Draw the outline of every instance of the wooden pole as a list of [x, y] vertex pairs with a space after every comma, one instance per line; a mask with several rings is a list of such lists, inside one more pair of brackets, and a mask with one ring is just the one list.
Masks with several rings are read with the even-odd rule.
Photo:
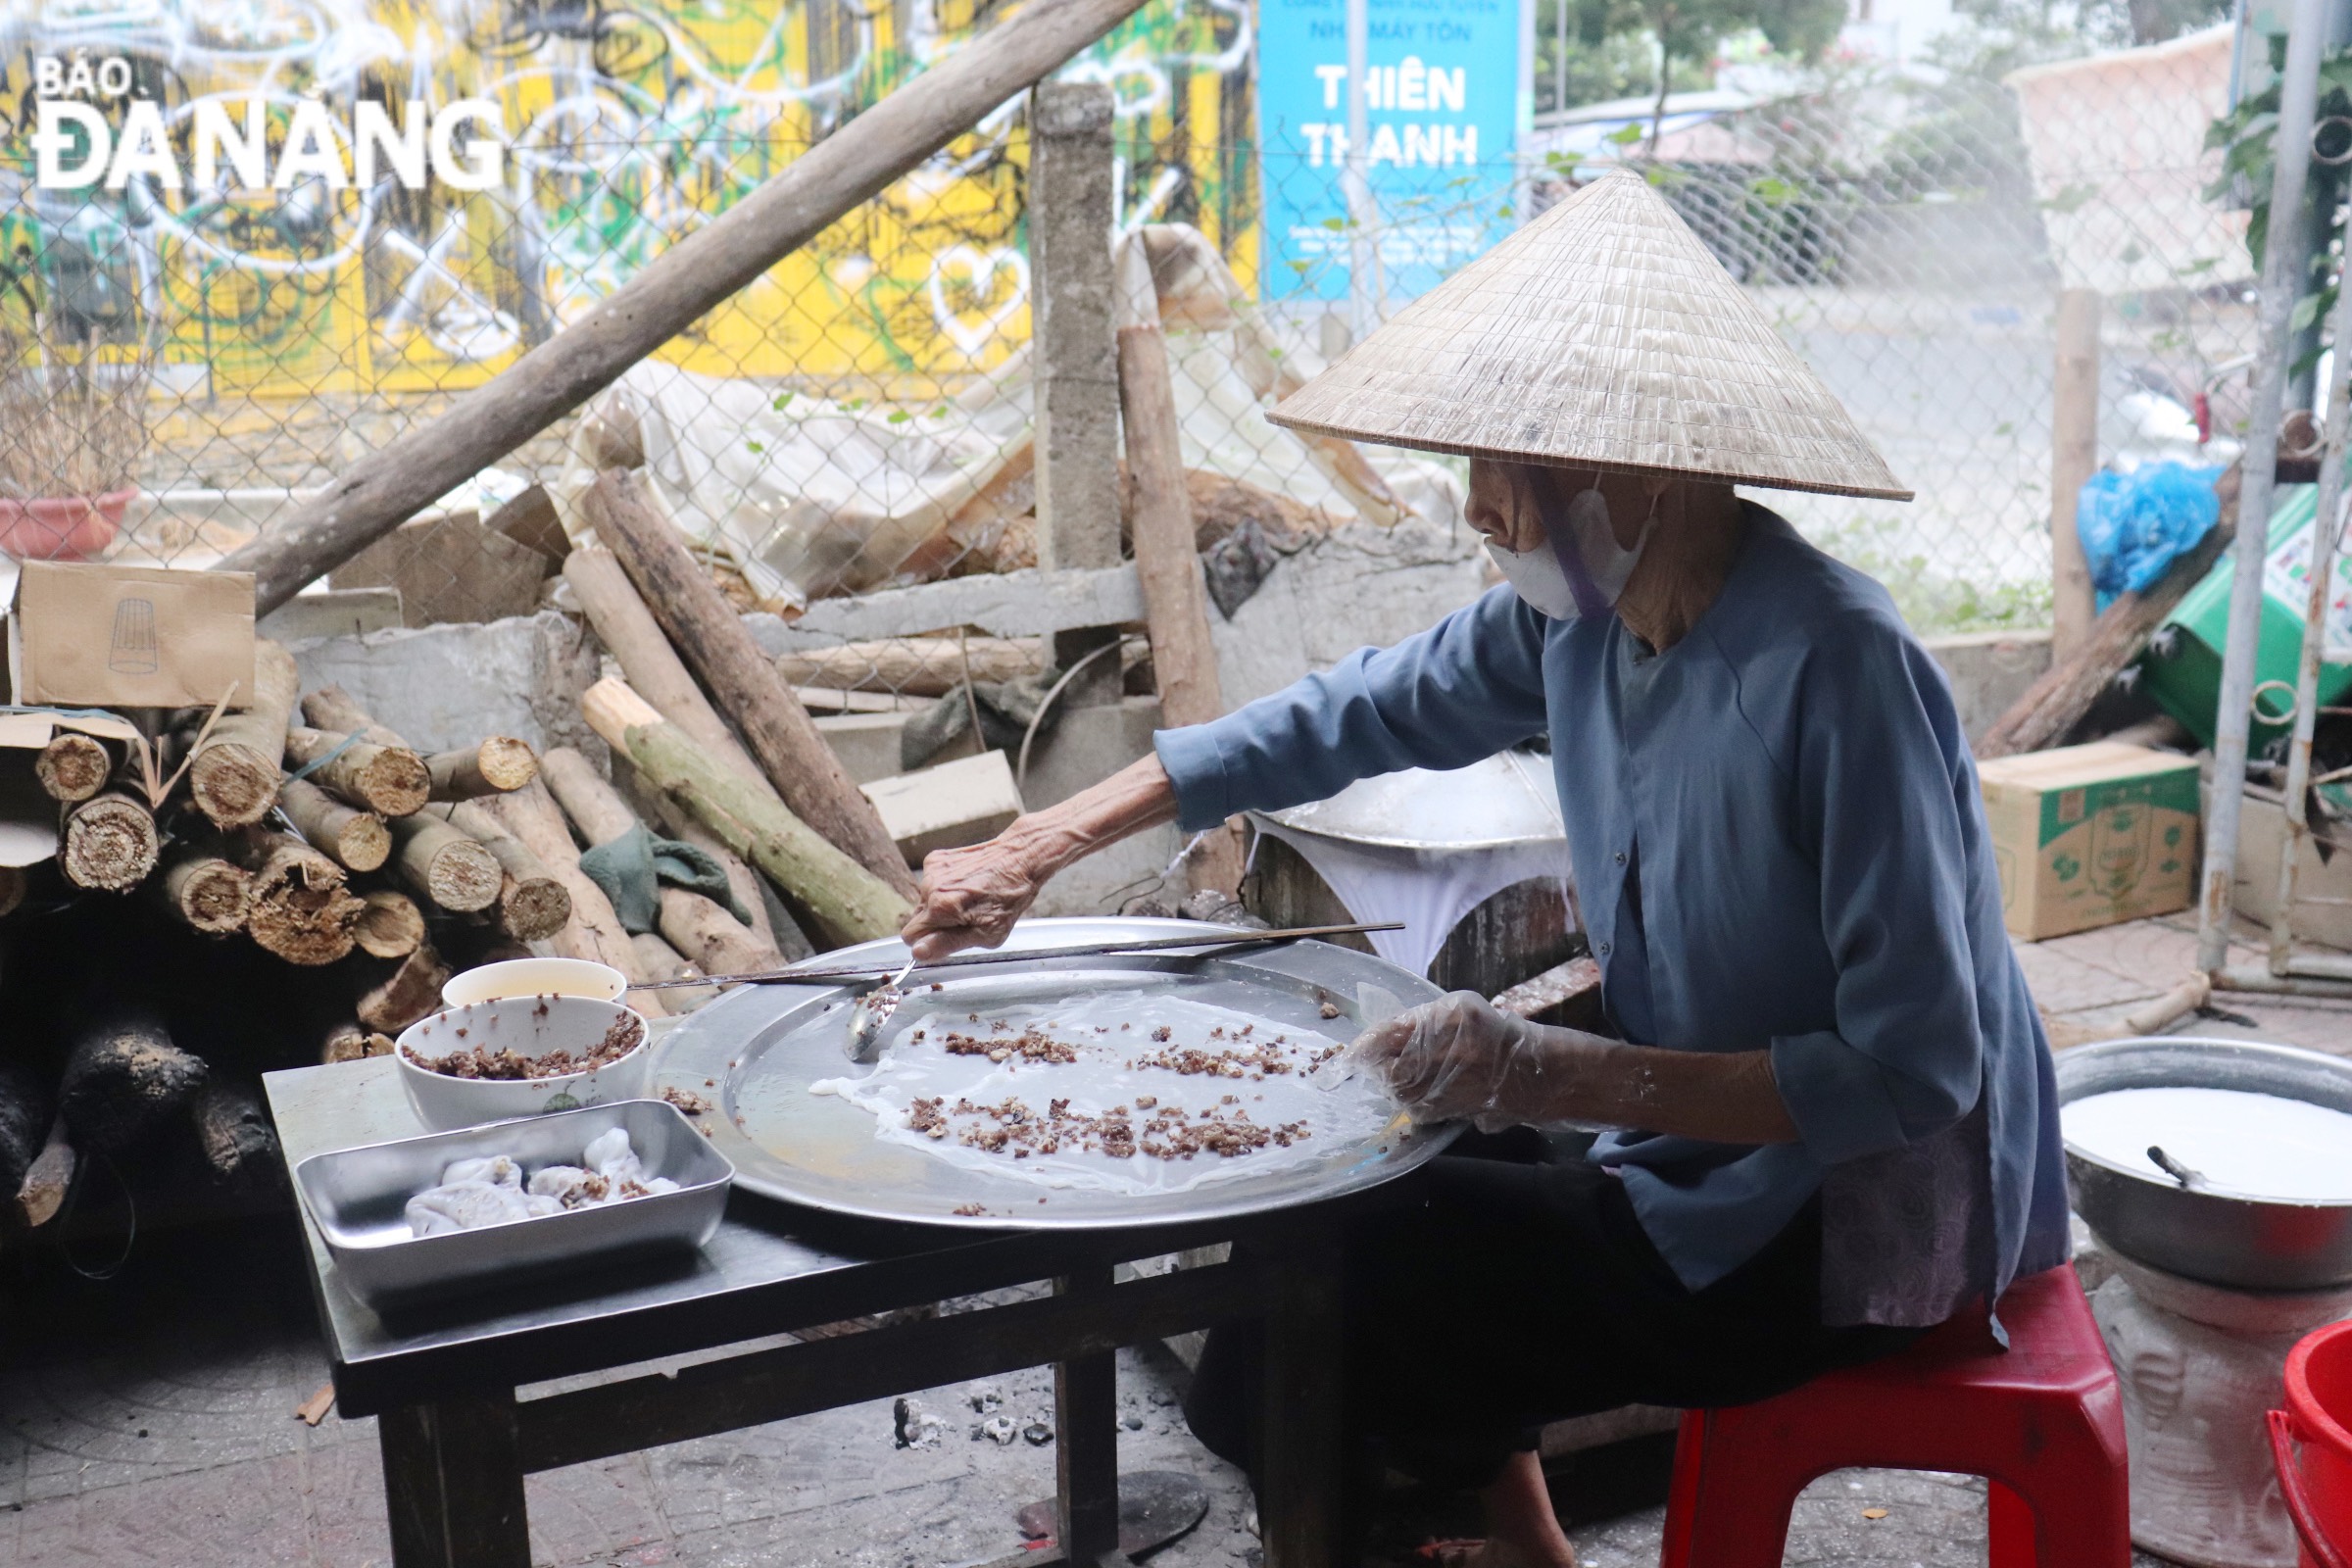
[[177, 918], [196, 931], [219, 936], [243, 930], [251, 896], [251, 876], [220, 854], [217, 846], [181, 839], [167, 856], [162, 876], [157, 879], [165, 906]]
[[2083, 646], [2095, 615], [2095, 596], [2077, 525], [2080, 489], [2098, 467], [2101, 297], [2095, 290], [2072, 288], [2059, 291], [2055, 322], [2056, 348], [2052, 434], [2053, 661], [2066, 662]]
[[380, 868], [391, 855], [392, 837], [381, 815], [344, 804], [308, 779], [288, 779], [280, 786], [279, 803], [288, 819], [307, 842], [351, 871], [368, 872]]
[[479, 804], [468, 801], [448, 808], [451, 825], [478, 841], [500, 864], [503, 876], [498, 902], [498, 924], [503, 934], [516, 942], [540, 941], [557, 935], [571, 918], [570, 895], [542, 859]]
[[[548, 942], [558, 955], [608, 964], [638, 983], [654, 977], [641, 969], [627, 935], [610, 902], [596, 883], [579, 870], [578, 856], [562, 812], [541, 779], [518, 790], [478, 804], [527, 846], [564, 885], [571, 904], [570, 921]], [[631, 1001], [639, 1011], [654, 1017], [662, 1012], [658, 992]]]
[[750, 779], [765, 782], [759, 765], [707, 698], [667, 639], [615, 555], [606, 549], [579, 549], [567, 557], [563, 573], [601, 642], [619, 663], [628, 683], [668, 720], [679, 727], [715, 761]]
[[784, 808], [713, 763], [623, 683], [608, 678], [591, 687], [582, 700], [582, 711], [601, 738], [630, 758], [650, 785], [675, 798], [738, 853], [754, 862], [805, 907], [827, 932], [841, 942], [873, 940], [895, 934], [912, 908], [908, 901]]
[[306, 584], [549, 426], [869, 198], [877, 194], [1012, 97], [1086, 49], [1138, 9], [1141, 0], [1029, 0], [1004, 22], [945, 54], [927, 70], [816, 143], [724, 214], [672, 246], [579, 319], [455, 403], [445, 415], [369, 455], [275, 527], [221, 562], [223, 568], [255, 572], [257, 614], [273, 611]]
[[253, 877], [245, 929], [264, 950], [291, 963], [315, 967], [335, 962], [354, 950], [356, 925], [365, 909], [364, 902], [346, 888], [343, 869], [313, 848], [287, 835], [250, 829], [229, 841], [230, 854]]
[[276, 800], [285, 736], [299, 691], [299, 675], [291, 656], [276, 643], [264, 639], [255, 643], [255, 683], [243, 709], [223, 713], [190, 757], [187, 779], [191, 798], [215, 826], [243, 826], [260, 821]]
[[[1172, 728], [1209, 722], [1225, 712], [1200, 572], [1169, 363], [1147, 250], [1133, 238], [1122, 243], [1118, 260], [1117, 354], [1128, 466], [1134, 489], [1133, 542], [1136, 569], [1144, 599], [1163, 725]], [[1230, 825], [1214, 830], [1195, 851], [1186, 869], [1192, 886], [1234, 894], [1240, 886], [1243, 862], [1239, 834]]]
[[142, 882], [158, 863], [160, 841], [153, 814], [145, 804], [124, 792], [111, 790], [70, 809], [58, 860], [66, 878], [77, 888], [125, 893]]
[[427, 941], [421, 942], [387, 974], [363, 990], [354, 1008], [359, 1022], [369, 1030], [396, 1037], [403, 1029], [441, 1008], [441, 987], [451, 978], [451, 971]]
[[46, 794], [63, 804], [75, 804], [93, 797], [104, 787], [113, 770], [113, 760], [107, 747], [90, 735], [67, 730], [56, 734], [34, 760], [35, 777]]
[[582, 512], [622, 564], [670, 642], [743, 736], [747, 747], [788, 811], [906, 899], [912, 899], [916, 884], [876, 809], [852, 782], [823, 734], [758, 646], [737, 613], [671, 526], [647, 504], [633, 474], [608, 470], [581, 499]]
[[355, 925], [355, 941], [361, 952], [379, 958], [405, 958], [426, 941], [425, 919], [417, 905], [407, 895], [391, 889], [370, 889], [363, 896], [366, 906]]
[[315, 768], [309, 776], [336, 796], [386, 817], [404, 817], [420, 809], [429, 796], [430, 778], [422, 760], [407, 748], [380, 745], [337, 732], [295, 726], [288, 730], [282, 743], [286, 759], [297, 766]]
[[450, 912], [469, 912], [488, 908], [498, 900], [503, 884], [503, 869], [487, 848], [437, 815], [423, 812], [397, 819], [392, 828], [397, 847], [393, 860], [404, 884], [435, 906]]
[[442, 801], [471, 800], [486, 795], [509, 793], [528, 783], [537, 771], [537, 760], [527, 743], [513, 737], [491, 736], [472, 747], [433, 755], [425, 759], [432, 799]]

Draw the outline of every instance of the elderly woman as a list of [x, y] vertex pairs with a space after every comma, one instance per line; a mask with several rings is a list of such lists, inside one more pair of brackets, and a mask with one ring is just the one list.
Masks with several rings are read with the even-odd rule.
[[[1117, 837], [1171, 818], [1187, 830], [1333, 794], [1353, 780], [1403, 767], [1448, 769], [1547, 734], [1581, 900], [1614, 1038], [1527, 1024], [1460, 993], [1375, 1028], [1356, 1044], [1419, 1119], [1474, 1118], [1482, 1132], [1586, 1123], [1611, 1129], [1576, 1160], [1438, 1159], [1422, 1207], [1357, 1240], [1348, 1278], [1350, 1374], [1362, 1420], [1403, 1469], [1480, 1489], [1490, 1519], [1478, 1561], [1565, 1568], [1575, 1557], [1547, 1503], [1532, 1436], [1542, 1421], [1635, 1401], [1697, 1407], [1753, 1400], [1886, 1350], [2066, 1257], [2065, 1203], [2048, 1049], [2007, 939], [1977, 778], [1946, 684], [1876, 583], [1820, 553], [1733, 483], [1908, 499], [1842, 409], [1649, 186], [1619, 175], [1593, 182], [1405, 311], [1277, 411], [1281, 423], [1470, 456], [1468, 513], [1509, 583], [1395, 649], [1362, 652], [1215, 723], [1158, 734], [1154, 757], [975, 848], [933, 856], [909, 938], [925, 957], [1000, 940], [1056, 870]], [[1230, 1333], [1213, 1344], [1187, 1405], [1202, 1441], [1247, 1464], [1253, 1347]]]

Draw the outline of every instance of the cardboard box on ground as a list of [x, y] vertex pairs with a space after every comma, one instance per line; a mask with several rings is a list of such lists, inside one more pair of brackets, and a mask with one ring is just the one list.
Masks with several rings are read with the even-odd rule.
[[1979, 769], [2002, 888], [2005, 926], [2017, 938], [2036, 940], [2186, 908], [2191, 902], [2198, 858], [2199, 785], [2196, 761], [2179, 755], [2110, 741], [1984, 760]]

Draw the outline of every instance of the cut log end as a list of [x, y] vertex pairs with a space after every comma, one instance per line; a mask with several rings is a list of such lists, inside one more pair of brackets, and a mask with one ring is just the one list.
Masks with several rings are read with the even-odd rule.
[[15, 1204], [19, 1218], [28, 1228], [36, 1228], [53, 1219], [62, 1207], [73, 1180], [76, 1159], [68, 1125], [62, 1113], [52, 1119], [45, 1144], [27, 1167], [16, 1191]]
[[230, 934], [244, 929], [251, 898], [252, 878], [245, 870], [217, 856], [197, 855], [176, 861], [168, 869], [161, 885], [165, 901], [172, 912], [196, 931], [216, 935]]
[[355, 1021], [344, 1021], [330, 1029], [322, 1045], [320, 1058], [321, 1064], [333, 1064], [391, 1054], [395, 1044], [390, 1036], [368, 1029]]
[[346, 888], [342, 869], [315, 849], [280, 834], [254, 834], [240, 852], [250, 865], [254, 881], [246, 928], [258, 945], [284, 960], [309, 967], [332, 963], [349, 955], [356, 944], [356, 926], [367, 905]]
[[429, 944], [420, 944], [392, 972], [361, 994], [356, 1008], [359, 1023], [380, 1034], [393, 1035], [441, 1008], [441, 989], [452, 973]]
[[60, 1082], [59, 1106], [75, 1144], [112, 1152], [134, 1145], [189, 1101], [207, 1079], [206, 1063], [173, 1044], [159, 1022], [143, 1017], [115, 1017], [87, 1028], [71, 1051]]
[[438, 754], [426, 760], [433, 799], [447, 801], [473, 799], [486, 795], [510, 793], [526, 785], [538, 774], [538, 758], [526, 743], [511, 737], [496, 736], [484, 740], [476, 747]]
[[46, 794], [61, 803], [75, 804], [95, 796], [104, 787], [112, 771], [112, 760], [105, 747], [90, 735], [67, 732], [53, 738], [34, 760], [35, 777]]
[[138, 886], [156, 866], [161, 845], [150, 808], [126, 795], [117, 793], [97, 797], [74, 808], [69, 817], [59, 862], [67, 878], [76, 886], [97, 891], [123, 892]]
[[238, 1188], [253, 1189], [275, 1185], [283, 1170], [277, 1139], [265, 1108], [257, 1086], [239, 1082], [208, 1084], [195, 1095], [190, 1108], [200, 1148], [217, 1180]]
[[504, 878], [499, 903], [499, 925], [502, 933], [517, 943], [550, 939], [563, 929], [571, 917], [571, 899], [562, 883], [551, 876], [518, 880], [510, 876]]

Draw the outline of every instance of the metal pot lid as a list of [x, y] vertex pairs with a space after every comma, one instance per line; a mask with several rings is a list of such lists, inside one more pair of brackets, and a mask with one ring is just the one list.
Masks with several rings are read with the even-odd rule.
[[[656, 1073], [660, 1085], [717, 1102], [703, 1127], [737, 1169], [736, 1187], [779, 1200], [863, 1218], [982, 1229], [1092, 1229], [1178, 1223], [1298, 1205], [1370, 1188], [1411, 1170], [1449, 1143], [1458, 1127], [1399, 1128], [1382, 1112], [1316, 1147], [1313, 1158], [1255, 1173], [1242, 1160], [1217, 1179], [1175, 1193], [1129, 1193], [1054, 1188], [961, 1164], [880, 1135], [876, 1115], [835, 1093], [812, 1093], [810, 1086], [863, 1071], [847, 1063], [841, 1045], [853, 993], [836, 986], [745, 986], [690, 1015], [668, 1036]], [[1213, 1008], [1281, 1028], [1344, 1041], [1377, 1018], [1439, 997], [1431, 983], [1365, 954], [1315, 941], [1201, 957], [1173, 953], [1051, 959], [938, 972], [939, 994], [918, 970], [905, 1004], [885, 1026], [885, 1054], [934, 1006], [986, 1018], [1041, 1006], [1060, 1008], [1076, 998], [1149, 993], [1155, 1003]], [[1228, 931], [1196, 922], [1123, 917], [1023, 920], [1007, 948], [1044, 948], [1197, 933], [1206, 942]], [[893, 939], [821, 955], [812, 965], [904, 960], [905, 948]]]
[[1548, 758], [1510, 750], [1454, 771], [1407, 769], [1357, 781], [1328, 800], [1256, 814], [1290, 832], [1315, 835], [1347, 843], [1421, 851], [1462, 851], [1527, 844], [1564, 845], [1565, 835], [1555, 778]]

